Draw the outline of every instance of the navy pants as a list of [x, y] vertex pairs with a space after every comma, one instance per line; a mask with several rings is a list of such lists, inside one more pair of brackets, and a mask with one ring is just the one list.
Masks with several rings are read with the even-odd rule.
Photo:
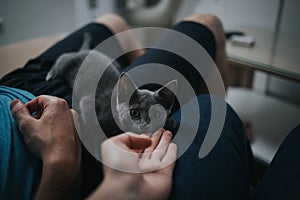
[[[197, 95], [197, 99], [200, 109], [200, 120], [197, 134], [192, 143], [184, 154], [177, 160], [174, 172], [173, 185], [169, 199], [248, 199], [249, 187], [249, 182], [253, 168], [253, 158], [242, 122], [230, 106], [227, 105], [226, 118], [222, 133], [217, 143], [211, 152], [205, 158], [201, 159], [198, 156], [199, 150], [205, 136], [210, 120], [211, 113], [210, 109], [211, 101], [210, 97], [207, 93], [207, 88], [201, 76], [194, 72], [191, 64], [184, 59], [169, 52], [152, 48], [154, 49], [148, 49], [146, 53], [132, 63], [129, 63], [125, 56], [118, 57], [117, 61], [124, 71], [131, 69], [138, 65], [149, 63], [160, 63], [170, 66], [178, 71], [188, 79]], [[25, 67], [16, 70], [5, 76], [0, 80], [0, 84], [25, 90], [30, 92], [37, 96], [43, 94], [52, 95], [66, 99], [71, 107], [72, 91], [62, 79], [53, 80], [49, 82], [45, 82], [45, 76], [55, 61], [62, 53], [78, 51], [82, 42], [82, 36], [85, 32], [89, 32], [92, 37], [92, 48], [114, 34], [108, 28], [100, 24], [89, 24], [70, 35], [50, 48], [38, 57], [29, 61]], [[291, 135], [292, 139], [288, 138], [280, 149], [262, 181], [259, 188], [258, 196], [262, 198], [275, 196], [280, 198], [280, 194], [295, 195], [292, 190], [299, 187], [299, 169], [295, 169], [294, 164], [299, 164], [299, 151], [297, 151], [296, 141], [300, 142], [299, 127]], [[187, 35], [199, 43], [207, 52], [212, 59], [215, 59], [216, 45], [215, 40], [211, 31], [203, 25], [191, 22], [182, 22], [173, 27], [173, 29]], [[103, 177], [101, 173], [102, 165], [98, 162], [83, 147], [82, 166], [83, 171], [82, 184], [82, 197], [86, 197], [101, 181]], [[290, 169], [286, 177], [285, 182], [278, 176], [278, 170], [285, 174], [287, 168]], [[117, 51], [122, 51], [116, 40], [115, 45], [111, 46]], [[179, 111], [174, 111], [173, 117], [178, 116]], [[294, 158], [290, 161], [288, 158]]]

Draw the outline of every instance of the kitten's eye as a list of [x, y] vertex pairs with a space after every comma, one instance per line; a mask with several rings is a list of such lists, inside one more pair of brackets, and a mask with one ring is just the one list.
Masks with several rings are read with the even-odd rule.
[[136, 109], [131, 109], [130, 111], [130, 115], [135, 118], [139, 117], [140, 115], [139, 111]]

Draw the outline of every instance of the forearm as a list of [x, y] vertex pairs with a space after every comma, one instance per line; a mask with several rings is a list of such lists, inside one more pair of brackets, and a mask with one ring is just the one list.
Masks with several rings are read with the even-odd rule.
[[76, 163], [71, 164], [71, 162], [60, 161], [56, 160], [57, 161], [52, 161], [44, 162], [43, 167], [41, 181], [37, 192], [35, 198], [37, 200], [41, 199], [46, 200], [50, 199], [52, 200], [61, 199], [65, 199], [71, 196], [73, 192], [78, 184], [80, 172], [80, 167]]
[[[99, 187], [88, 199], [89, 200], [107, 199], [111, 199], [118, 200], [118, 199], [123, 200], [134, 200], [139, 199], [139, 194], [136, 192], [140, 190], [136, 187], [139, 187], [139, 182], [138, 180], [140, 175], [136, 174], [131, 174], [126, 177], [122, 176], [118, 178], [117, 177], [109, 178], [105, 178], [101, 185]], [[135, 183], [132, 182], [134, 181]]]

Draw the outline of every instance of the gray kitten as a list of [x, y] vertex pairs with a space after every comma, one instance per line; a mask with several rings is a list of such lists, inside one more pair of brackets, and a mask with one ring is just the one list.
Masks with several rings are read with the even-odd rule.
[[[97, 118], [104, 132], [109, 136], [115, 135], [122, 132], [147, 133], [152, 133], [160, 128], [164, 127], [167, 117], [171, 112], [175, 99], [175, 94], [177, 87], [177, 80], [171, 81], [156, 91], [152, 91], [144, 89], [138, 89], [127, 73], [120, 73], [120, 68], [117, 63], [112, 63], [105, 71], [98, 84], [94, 100], [92, 94], [85, 94], [79, 101], [79, 112], [84, 123], [86, 124], [90, 121], [88, 114], [94, 109], [96, 109]], [[89, 56], [88, 63], [88, 73], [92, 74], [95, 68], [105, 67], [109, 59], [106, 55], [100, 52], [90, 50], [91, 36], [86, 33], [83, 39], [83, 44], [78, 52], [68, 53], [62, 54], [56, 61], [46, 76], [46, 81], [59, 78], [63, 78], [69, 85], [73, 89], [75, 79], [81, 64], [86, 57]], [[95, 100], [95, 107], [93, 108], [90, 102]]]

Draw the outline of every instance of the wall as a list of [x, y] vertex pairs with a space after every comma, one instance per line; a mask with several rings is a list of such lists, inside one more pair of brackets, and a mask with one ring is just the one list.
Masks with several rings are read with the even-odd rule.
[[279, 4], [279, 0], [250, 0], [252, 1], [246, 0], [199, 0], [198, 4], [194, 11], [200, 13], [212, 13], [216, 15], [221, 18], [224, 25], [225, 29], [229, 29], [236, 26], [254, 26], [266, 29], [274, 29], [276, 22], [276, 16]]
[[[279, 32], [283, 34], [288, 34], [294, 37], [300, 38], [300, 28], [298, 20], [300, 17], [299, 7], [300, 9], [300, 0], [220, 0], [198, 0], [192, 13], [212, 13], [220, 17], [224, 25], [225, 30], [229, 30], [233, 27], [246, 26], [251, 26], [263, 29], [274, 30], [276, 29], [276, 22], [279, 26]], [[261, 72], [255, 72], [253, 85], [254, 89], [261, 92], [265, 92], [276, 97], [289, 101], [293, 103], [300, 104], [300, 83], [274, 76]], [[184, 0], [184, 4], [188, 4], [188, 0]], [[277, 53], [283, 54], [286, 52], [274, 52]], [[299, 49], [295, 49], [295, 53], [299, 51]], [[184, 13], [188, 14], [190, 13], [186, 12]], [[294, 46], [300, 46], [300, 44]], [[299, 42], [300, 40], [294, 41]]]
[[[75, 8], [75, 19], [76, 27], [78, 28], [83, 25], [91, 21], [97, 17], [106, 13], [116, 12], [115, 8], [115, 4], [114, 0], [74, 0]], [[95, 5], [93, 6], [95, 7], [91, 7], [91, 4]]]
[[281, 27], [280, 30], [281, 32], [291, 34], [300, 37], [300, 28], [299, 24], [300, 14], [299, 10], [300, 6], [300, 1], [298, 0], [285, 0], [284, 3], [283, 7], [284, 7], [282, 15]]
[[0, 33], [0, 46], [11, 43], [29, 39], [38, 37], [47, 36], [55, 34], [69, 32], [75, 29], [74, 10], [74, 4], [73, 0], [25, 0], [27, 1], [19, 0], [0, 0], [0, 16], [3, 20], [3, 24]]
[[[67, 33], [85, 24], [100, 15], [109, 12], [116, 12], [114, 0], [28, 0], [24, 1], [12, 0], [0, 0], [0, 18], [3, 17], [3, 26], [0, 30], [0, 46], [3, 45], [28, 39], [62, 33]], [[214, 13], [222, 19], [226, 30], [230, 29], [235, 26], [254, 26], [274, 30], [276, 26], [277, 15], [281, 0], [186, 0], [182, 0], [181, 7], [177, 15], [176, 20], [182, 19], [183, 17], [192, 13]], [[254, 84], [254, 88], [263, 91], [267, 91], [275, 96], [290, 99], [294, 102], [298, 101], [299, 92], [297, 84], [293, 83], [289, 84], [289, 80], [279, 80], [264, 73], [256, 73]], [[295, 35], [299, 38], [300, 32], [300, 28], [298, 20], [300, 17], [298, 10], [300, 6], [300, 0], [284, 0], [280, 30], [282, 32]], [[91, 1], [95, 2], [96, 7], [91, 9], [89, 5]], [[266, 83], [268, 78], [268, 85]]]

